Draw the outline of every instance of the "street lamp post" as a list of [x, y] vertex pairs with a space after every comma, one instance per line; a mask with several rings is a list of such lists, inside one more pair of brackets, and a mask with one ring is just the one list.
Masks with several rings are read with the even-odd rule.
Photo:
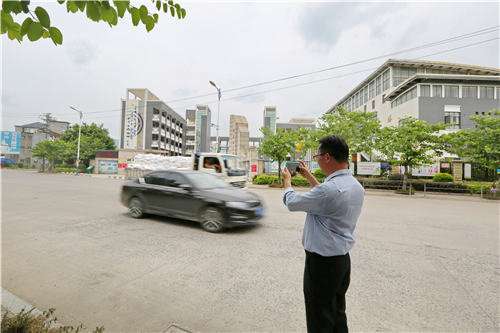
[[213, 81], [209, 81], [211, 85], [212, 85], [217, 89], [218, 93], [218, 112], [217, 117], [216, 136], [216, 153], [219, 153], [219, 121], [220, 107], [221, 89], [217, 87], [215, 83]]
[[79, 161], [80, 145], [81, 129], [83, 113], [82, 111], [78, 110], [73, 107], [70, 106], [70, 108], [78, 112], [79, 112], [80, 120], [79, 132], [78, 141], [77, 159], [76, 175], [77, 174], [78, 176], [79, 169], [80, 159]]

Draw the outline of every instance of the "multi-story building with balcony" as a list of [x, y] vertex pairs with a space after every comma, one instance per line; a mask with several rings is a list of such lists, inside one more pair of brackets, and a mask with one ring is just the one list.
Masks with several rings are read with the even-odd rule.
[[211, 109], [206, 105], [197, 105], [195, 110], [186, 110], [186, 124], [187, 128], [186, 135], [186, 150], [185, 155], [190, 156], [199, 152], [211, 152], [210, 142], [211, 122]]
[[475, 122], [470, 120], [470, 116], [484, 115], [489, 111], [500, 107], [500, 69], [442, 62], [411, 60], [397, 60], [389, 59], [328, 110], [326, 113], [334, 113], [337, 107], [342, 107], [349, 111], [356, 110], [375, 111], [383, 126], [399, 125], [400, 121], [407, 117], [413, 117], [434, 124], [441, 122], [448, 124], [455, 123], [447, 128], [450, 130], [468, 129], [475, 129]]
[[[126, 95], [126, 99], [122, 99], [120, 142], [119, 148], [127, 150], [135, 150], [147, 153], [158, 153], [165, 156], [177, 156], [186, 154], [186, 134], [187, 124], [186, 120], [150, 91], [143, 88], [141, 89], [127, 89]], [[134, 98], [130, 98], [131, 93]]]

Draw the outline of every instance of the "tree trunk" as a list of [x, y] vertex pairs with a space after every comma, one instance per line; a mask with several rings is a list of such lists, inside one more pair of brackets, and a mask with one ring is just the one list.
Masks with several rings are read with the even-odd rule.
[[408, 171], [408, 165], [405, 165], [405, 169], [403, 181], [403, 190], [406, 190], [406, 186]]
[[280, 180], [281, 182], [281, 161], [282, 160], [278, 159], [278, 164], [279, 162], [278, 169], [278, 185], [280, 185], [281, 184]]

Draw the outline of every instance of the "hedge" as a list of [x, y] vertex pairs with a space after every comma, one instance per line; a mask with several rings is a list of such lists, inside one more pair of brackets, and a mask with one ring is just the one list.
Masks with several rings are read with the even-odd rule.
[[[272, 175], [260, 175], [254, 179], [253, 183], [257, 185], [262, 185], [277, 184], [278, 182], [278, 176]], [[310, 186], [309, 182], [305, 178], [297, 176], [298, 177], [292, 177], [291, 180], [292, 186]], [[320, 184], [324, 180], [319, 179]]]
[[69, 172], [76, 173], [76, 168], [55, 168], [55, 172], [60, 172], [58, 173], [65, 172]]

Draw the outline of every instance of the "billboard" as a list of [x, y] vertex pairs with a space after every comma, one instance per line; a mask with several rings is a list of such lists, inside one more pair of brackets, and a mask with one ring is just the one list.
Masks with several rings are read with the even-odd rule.
[[21, 132], [3, 131], [1, 131], [1, 147], [0, 152], [3, 154], [20, 154], [21, 134]]
[[357, 165], [357, 174], [360, 175], [380, 175], [381, 169], [381, 163], [379, 162], [358, 162]]
[[428, 165], [422, 165], [418, 168], [412, 168], [412, 176], [433, 176], [438, 173], [440, 172], [440, 163], [434, 163], [436, 164]]
[[118, 174], [118, 168], [119, 166], [118, 161], [99, 161], [99, 168], [98, 173], [101, 174]]
[[144, 123], [144, 113], [143, 111], [144, 107], [138, 107], [139, 100], [127, 100], [126, 105], [124, 124], [124, 141], [123, 148], [128, 149], [136, 149], [140, 148], [143, 144], [141, 142], [141, 135], [142, 137], [142, 142], [144, 139], [143, 131]]

